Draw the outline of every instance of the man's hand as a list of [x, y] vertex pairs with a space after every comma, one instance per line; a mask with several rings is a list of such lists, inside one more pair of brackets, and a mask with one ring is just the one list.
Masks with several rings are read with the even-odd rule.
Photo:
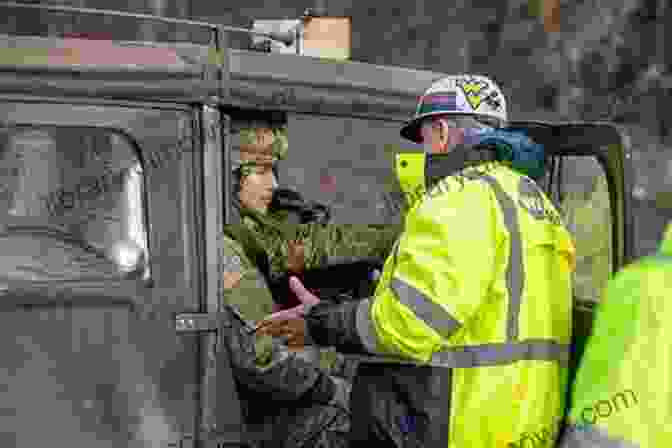
[[302, 304], [293, 308], [274, 313], [262, 321], [257, 328], [260, 333], [276, 337], [286, 338], [289, 347], [305, 346], [308, 335], [305, 321], [303, 317], [305, 312], [306, 306], [319, 303], [320, 299], [305, 288], [298, 278], [292, 277], [289, 282], [292, 290]]
[[297, 317], [293, 318], [287, 318], [282, 320], [264, 321], [258, 331], [262, 334], [284, 339], [289, 348], [303, 347], [311, 344], [307, 344], [307, 332], [305, 320], [301, 317]]
[[320, 298], [316, 296], [304, 287], [301, 281], [296, 277], [291, 277], [289, 281], [290, 287], [292, 291], [301, 302], [302, 304], [307, 305], [311, 305], [316, 304], [320, 302]]

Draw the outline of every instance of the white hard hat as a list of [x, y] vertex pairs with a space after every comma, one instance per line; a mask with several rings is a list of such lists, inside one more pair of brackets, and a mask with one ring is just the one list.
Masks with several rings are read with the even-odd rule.
[[498, 85], [486, 76], [461, 74], [446, 77], [437, 81], [430, 86], [419, 100], [414, 117], [401, 130], [402, 137], [417, 143], [422, 143], [419, 134], [419, 129], [422, 119], [429, 116], [445, 114], [458, 115], [468, 115], [492, 119], [500, 124], [507, 123], [506, 101]]

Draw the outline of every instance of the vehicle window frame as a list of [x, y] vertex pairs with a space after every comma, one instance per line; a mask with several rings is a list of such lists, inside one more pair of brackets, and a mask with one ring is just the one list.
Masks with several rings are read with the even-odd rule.
[[[25, 130], [52, 133], [60, 130], [87, 131], [92, 131], [91, 134], [82, 132], [81, 135], [85, 135], [89, 137], [95, 132], [101, 135], [110, 136], [114, 135], [122, 140], [134, 157], [134, 160], [129, 160], [132, 166], [128, 169], [128, 173], [138, 175], [140, 179], [140, 200], [142, 229], [144, 236], [142, 247], [144, 254], [147, 263], [142, 278], [147, 281], [151, 279], [151, 254], [149, 244], [149, 230], [148, 201], [146, 171], [146, 163], [143, 159], [142, 151], [137, 141], [129, 133], [119, 129], [99, 126], [58, 125], [25, 123], [23, 124], [2, 124], [8, 129], [21, 131]], [[81, 244], [83, 248], [93, 247], [89, 241], [82, 240]], [[50, 191], [47, 195], [51, 195], [63, 188], [63, 186]], [[118, 175], [117, 171], [105, 172], [106, 175]], [[125, 186], [123, 191], [118, 194], [122, 195], [126, 193]], [[122, 182], [126, 182], [129, 179], [125, 176]], [[140, 170], [134, 167], [139, 164]], [[77, 181], [74, 185], [78, 185]]]
[[[151, 132], [143, 134], [140, 125], [143, 116], [150, 117], [157, 112], [166, 111], [187, 113], [191, 122], [190, 134], [192, 150], [186, 153], [194, 157], [193, 150], [199, 143], [199, 120], [193, 108], [179, 104], [160, 104], [136, 102], [105, 102], [98, 105], [95, 101], [71, 102], [69, 98], [52, 98], [47, 102], [43, 98], [17, 97], [0, 95], [0, 115], [7, 117], [1, 124], [7, 127], [15, 128], [26, 127], [34, 129], [46, 128], [73, 128], [82, 129], [89, 128], [98, 131], [117, 135], [129, 146], [143, 173], [141, 186], [142, 220], [144, 226], [146, 265], [143, 280], [147, 287], [152, 287], [154, 283], [152, 277], [154, 256], [153, 251], [153, 235], [150, 216], [151, 212], [149, 178], [152, 163], [151, 159], [153, 148], [143, 148], [143, 141], [153, 139]], [[70, 118], [54, 113], [54, 107], [72, 107], [75, 111]], [[198, 274], [199, 268], [189, 267], [192, 272], [191, 277]], [[195, 170], [198, 162], [195, 158], [190, 169]], [[200, 186], [192, 185], [197, 191]]]
[[[372, 146], [371, 151], [376, 151], [375, 155], [365, 161], [366, 169], [376, 170], [387, 175], [385, 179], [379, 178], [367, 184], [372, 190], [355, 194], [344, 192], [342, 188], [335, 187], [332, 194], [320, 192], [320, 181], [317, 186], [309, 182], [303, 182], [303, 186], [287, 185], [303, 194], [306, 199], [325, 204], [332, 209], [332, 219], [335, 223], [365, 225], [375, 224], [384, 225], [394, 225], [401, 221], [398, 185], [395, 169], [395, 154], [409, 152], [422, 152], [422, 146], [403, 139], [398, 132], [404, 123], [389, 118], [367, 117], [356, 115], [332, 115], [321, 113], [312, 113], [288, 111], [286, 117], [289, 145], [290, 149], [288, 159], [281, 164], [280, 171], [283, 179], [292, 178], [288, 170], [299, 166], [289, 164], [291, 160], [300, 160], [292, 136], [302, 132], [294, 126], [298, 121], [306, 129], [312, 128], [306, 122], [317, 121], [319, 126], [323, 122], [338, 120], [337, 131], [325, 139], [332, 142], [335, 147], [350, 146], [348, 142], [354, 141], [360, 150], [365, 146]], [[372, 221], [361, 221], [353, 217], [361, 215], [349, 210], [359, 210], [361, 205], [354, 206], [352, 201], [362, 201], [361, 197], [372, 198], [366, 202], [377, 211]], [[325, 171], [329, 173], [324, 177], [335, 178], [339, 171], [348, 172], [353, 176], [353, 167], [347, 168], [330, 166], [329, 161], [322, 158], [321, 165], [309, 167], [314, 171]], [[359, 132], [353, 128], [367, 129], [366, 134]], [[338, 130], [344, 130], [350, 128], [350, 132], [343, 135]], [[353, 183], [352, 181], [341, 181], [341, 185]], [[362, 135], [367, 135], [366, 141], [361, 140]], [[352, 179], [346, 174], [344, 179]], [[343, 199], [338, 199], [339, 194]]]
[[[557, 163], [554, 163], [552, 176], [556, 181], [551, 184], [551, 195], [557, 198], [557, 205], [564, 218], [567, 211], [564, 206], [567, 198], [567, 180], [568, 176], [565, 176], [569, 167], [566, 166], [569, 158], [579, 159], [586, 158], [592, 158], [596, 167], [600, 170], [600, 174], [591, 178], [593, 191], [591, 195], [595, 193], [598, 187], [596, 182], [600, 182], [598, 176], [604, 176], [604, 180], [607, 190], [609, 205], [609, 220], [608, 224], [609, 230], [609, 235], [605, 236], [607, 247], [607, 251], [609, 272], [600, 274], [607, 276], [605, 282], [617, 272], [616, 248], [613, 243], [617, 224], [615, 217], [617, 211], [614, 205], [614, 200], [615, 192], [613, 192], [609, 180], [609, 171], [598, 154], [564, 154], [555, 156]], [[597, 290], [597, 297], [584, 297], [576, 295], [577, 291], [576, 284], [578, 280], [574, 276], [578, 274], [579, 265], [573, 275], [573, 291], [575, 302], [596, 304], [600, 303], [602, 296], [602, 290]], [[568, 228], [573, 239], [577, 252], [577, 259], [582, 245], [577, 244], [576, 234]], [[595, 288], [595, 280], [596, 276], [591, 271], [591, 288]], [[553, 191], [553, 183], [555, 187], [555, 191]]]

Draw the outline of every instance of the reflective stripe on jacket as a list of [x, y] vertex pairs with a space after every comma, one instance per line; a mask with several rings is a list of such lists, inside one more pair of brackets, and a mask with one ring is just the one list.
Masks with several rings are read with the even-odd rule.
[[571, 329], [571, 272], [574, 266], [575, 252], [571, 238], [554, 207], [535, 183], [496, 163], [485, 172], [480, 168], [465, 170], [465, 176], [450, 176], [441, 181], [411, 209], [406, 219], [405, 230], [387, 261], [374, 298], [362, 302], [358, 311], [358, 333], [369, 351], [386, 357], [364, 357], [370, 362], [412, 362], [454, 369], [450, 393], [449, 448], [515, 445], [524, 433], [535, 433], [558, 422], [563, 412]]
[[561, 448], [601, 447], [606, 448], [653, 448], [672, 446], [672, 366], [672, 328], [669, 324], [669, 317], [672, 313], [670, 294], [672, 290], [672, 226], [669, 226], [660, 254], [644, 258], [623, 269], [609, 283], [597, 311], [591, 336], [587, 343], [575, 380], [568, 428], [563, 436]]

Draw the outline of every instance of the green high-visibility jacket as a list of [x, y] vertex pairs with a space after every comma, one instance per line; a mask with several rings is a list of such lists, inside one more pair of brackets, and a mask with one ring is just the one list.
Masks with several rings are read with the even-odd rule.
[[672, 327], [670, 321], [672, 311], [672, 223], [668, 228], [661, 249], [657, 255], [646, 257], [626, 267], [610, 281], [597, 311], [592, 334], [586, 345], [573, 388], [573, 399], [567, 428], [561, 444], [562, 448], [582, 448], [586, 447], [623, 448], [627, 447], [654, 448], [672, 446]]

